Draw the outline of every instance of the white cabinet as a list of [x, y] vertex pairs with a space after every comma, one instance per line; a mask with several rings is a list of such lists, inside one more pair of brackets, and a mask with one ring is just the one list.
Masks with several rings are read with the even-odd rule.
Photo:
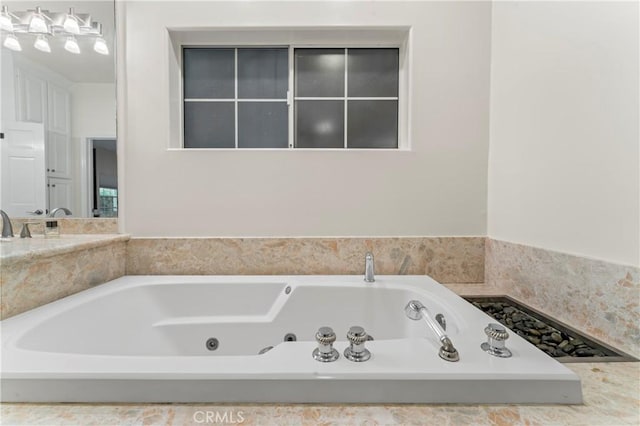
[[45, 124], [46, 130], [46, 117], [48, 105], [47, 102], [47, 81], [22, 69], [18, 68], [16, 71], [16, 106], [17, 116], [15, 120]]
[[50, 130], [47, 134], [47, 173], [49, 177], [64, 178], [71, 178], [70, 164], [71, 162], [70, 155], [70, 135], [62, 134]]
[[55, 187], [49, 181], [49, 210], [58, 207], [74, 207], [71, 188], [73, 183], [71, 179], [73, 175], [72, 165], [71, 138], [71, 105], [70, 92], [59, 78], [37, 69], [23, 65], [16, 64], [15, 71], [17, 120], [22, 121], [40, 123], [44, 124], [46, 169], [46, 177], [55, 180]]
[[48, 83], [48, 130], [63, 134], [70, 134], [70, 96], [69, 91], [52, 83]]
[[70, 98], [69, 91], [50, 82], [47, 85], [47, 153], [47, 172], [50, 177], [64, 178], [71, 179], [71, 172], [70, 167], [71, 163], [70, 154], [71, 143], [70, 126]]
[[73, 191], [71, 179], [49, 178], [48, 180], [49, 202], [49, 211], [59, 207], [64, 207], [68, 208], [72, 207], [72, 197]]

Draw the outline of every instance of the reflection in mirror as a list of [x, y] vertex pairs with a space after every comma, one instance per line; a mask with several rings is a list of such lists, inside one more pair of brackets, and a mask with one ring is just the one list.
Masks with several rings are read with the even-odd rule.
[[[71, 210], [73, 217], [116, 217], [118, 186], [116, 168], [116, 117], [114, 1], [42, 1], [3, 1], [0, 18], [1, 38], [1, 90], [0, 207], [12, 217], [42, 217], [59, 207]], [[65, 210], [58, 210], [57, 216], [62, 216]]]

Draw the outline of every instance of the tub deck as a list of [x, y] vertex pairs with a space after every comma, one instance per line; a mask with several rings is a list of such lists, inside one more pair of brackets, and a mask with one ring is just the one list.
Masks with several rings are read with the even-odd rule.
[[[485, 337], [483, 329], [492, 319], [438, 283], [426, 276], [379, 276], [374, 284], [365, 284], [360, 276], [343, 276], [128, 276], [3, 321], [2, 398], [4, 402], [178, 402], [457, 403], [554, 403], [577, 404], [582, 402], [580, 380], [577, 375], [514, 334], [507, 342], [514, 357], [503, 359], [490, 356], [479, 348]], [[447, 331], [460, 354], [460, 361], [452, 364], [437, 357], [439, 343], [422, 321], [412, 321], [404, 316], [404, 304], [414, 298], [422, 301], [433, 315], [443, 313], [447, 319]], [[365, 363], [352, 363], [341, 355], [348, 344], [343, 336], [351, 325], [361, 325], [377, 339], [367, 343], [373, 358]], [[319, 363], [310, 356], [316, 344], [312, 337], [319, 326], [332, 326], [339, 338], [335, 345], [342, 357], [334, 363]], [[214, 336], [220, 339], [220, 353], [207, 350], [205, 341]], [[282, 342], [285, 332], [293, 332], [299, 337], [297, 342]], [[257, 350], [271, 343], [273, 349], [259, 356]]]

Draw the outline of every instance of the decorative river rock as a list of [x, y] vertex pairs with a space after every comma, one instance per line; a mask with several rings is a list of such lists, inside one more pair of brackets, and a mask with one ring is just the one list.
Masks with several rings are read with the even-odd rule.
[[495, 301], [487, 301], [487, 298], [470, 298], [465, 298], [475, 306], [494, 318], [517, 334], [521, 336], [549, 355], [555, 358], [576, 357], [602, 357], [615, 356], [618, 355], [585, 339], [568, 330], [559, 329], [557, 325], [553, 326], [531, 315], [518, 307], [515, 302], [505, 298], [494, 298]]

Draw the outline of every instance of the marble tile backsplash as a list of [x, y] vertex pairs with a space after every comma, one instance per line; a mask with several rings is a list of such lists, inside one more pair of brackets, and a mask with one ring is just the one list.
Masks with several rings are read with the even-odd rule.
[[[56, 217], [61, 234], [114, 234], [118, 233], [118, 227], [117, 218], [72, 218]], [[11, 218], [11, 221], [15, 236], [19, 235], [23, 222], [43, 222], [52, 219], [37, 217], [32, 218]], [[36, 225], [31, 227], [32, 234], [43, 234], [43, 225]]]
[[616, 264], [493, 239], [486, 239], [486, 284], [495, 288], [500, 293], [509, 295], [566, 323], [635, 356], [640, 358], [640, 268]]
[[349, 274], [362, 274], [364, 270], [364, 255], [368, 250], [374, 253], [376, 274], [426, 274], [443, 283], [482, 283], [484, 279], [484, 237], [405, 237], [399, 238], [168, 238], [132, 238], [127, 245], [127, 274], [134, 275], [156, 274], [167, 275], [179, 274], [262, 275], [326, 274], [330, 275]]

